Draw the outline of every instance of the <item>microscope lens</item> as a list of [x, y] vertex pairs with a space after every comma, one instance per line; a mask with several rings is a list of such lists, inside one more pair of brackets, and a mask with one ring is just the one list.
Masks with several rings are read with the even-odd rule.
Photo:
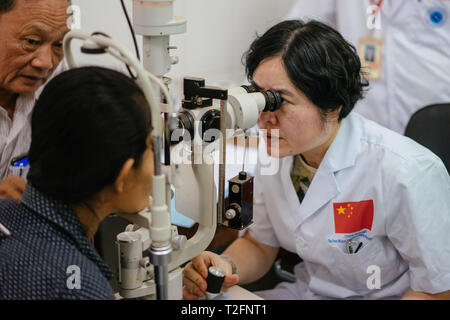
[[260, 91], [257, 89], [259, 88], [257, 88], [253, 85], [242, 85], [241, 87], [245, 89], [247, 92], [248, 93], [252, 93]]
[[265, 91], [261, 91], [265, 97], [266, 101], [266, 105], [263, 111], [265, 111], [263, 112], [269, 111], [273, 112], [277, 110], [281, 107], [283, 100], [279, 92], [274, 90], [269, 90]]

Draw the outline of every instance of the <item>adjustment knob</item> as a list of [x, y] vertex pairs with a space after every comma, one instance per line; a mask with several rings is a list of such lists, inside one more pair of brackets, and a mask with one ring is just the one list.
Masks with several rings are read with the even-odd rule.
[[178, 250], [183, 250], [185, 247], [186, 246], [187, 238], [185, 235], [177, 235], [172, 238], [172, 245], [173, 249]]
[[[213, 135], [218, 132], [220, 129], [220, 113], [218, 110], [212, 109], [208, 111], [200, 118], [202, 125], [200, 129], [200, 135], [203, 141], [207, 143], [215, 142], [216, 138], [217, 137]], [[218, 130], [216, 132], [212, 132], [213, 134], [205, 135], [205, 133], [210, 129], [214, 129]]]
[[211, 299], [215, 297], [220, 294], [220, 290], [221, 290], [225, 275], [225, 271], [218, 267], [214, 266], [210, 266], [208, 269], [208, 275], [206, 279], [207, 284], [207, 288], [206, 295], [207, 299]]
[[[171, 134], [171, 144], [173, 145], [178, 143], [182, 141], [188, 142], [194, 139], [194, 132], [195, 120], [193, 116], [187, 111], [182, 111], [178, 114], [177, 118], [177, 122], [178, 122], [175, 130], [182, 130], [177, 132], [177, 135], [174, 136], [172, 131]], [[178, 137], [178, 139], [174, 138]]]
[[242, 207], [235, 203], [233, 203], [229, 205], [225, 212], [225, 217], [227, 220], [231, 220], [235, 218], [242, 213]]
[[233, 208], [228, 209], [225, 213], [225, 215], [226, 219], [231, 220], [235, 218], [237, 213], [236, 212]]

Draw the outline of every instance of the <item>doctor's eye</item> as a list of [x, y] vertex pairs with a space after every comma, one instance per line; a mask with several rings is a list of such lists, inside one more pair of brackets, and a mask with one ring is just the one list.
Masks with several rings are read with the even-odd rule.
[[285, 104], [292, 104], [290, 101], [282, 97], [281, 96], [282, 101], [281, 99], [280, 107], [284, 105]]

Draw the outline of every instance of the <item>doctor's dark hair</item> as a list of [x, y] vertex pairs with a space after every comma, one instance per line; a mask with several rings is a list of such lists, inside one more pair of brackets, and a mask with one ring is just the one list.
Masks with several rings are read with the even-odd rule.
[[339, 116], [339, 120], [345, 118], [353, 108], [357, 101], [363, 97], [364, 87], [368, 86], [368, 82], [363, 76], [361, 70], [361, 64], [355, 48], [342, 37], [337, 31], [323, 23], [313, 20], [306, 23], [300, 20], [287, 20], [272, 27], [261, 36], [256, 38], [243, 57], [248, 80], [252, 81], [253, 74], [260, 63], [267, 58], [280, 56], [284, 64], [286, 72], [292, 83], [308, 97], [320, 110], [322, 115], [343, 106]]
[[142, 155], [147, 148], [148, 138], [152, 129], [150, 109], [141, 88], [130, 78], [117, 71], [98, 67], [84, 67], [67, 71], [58, 75], [46, 85], [34, 108], [32, 116], [32, 140], [29, 153], [30, 169], [27, 180], [40, 191], [59, 200], [69, 203], [78, 203], [89, 199], [108, 185], [113, 184], [126, 160], [130, 158], [135, 159], [134, 168], [138, 167], [141, 161]]

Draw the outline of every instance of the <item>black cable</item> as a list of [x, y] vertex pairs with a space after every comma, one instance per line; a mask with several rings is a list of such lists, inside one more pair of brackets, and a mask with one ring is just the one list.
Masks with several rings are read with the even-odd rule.
[[[112, 38], [110, 36], [102, 32], [95, 32], [91, 34], [91, 36], [96, 35], [101, 35], [108, 38]], [[130, 75], [130, 77], [134, 79], [135, 80], [137, 79], [136, 76], [134, 76], [131, 70], [127, 64], [125, 62], [125, 65]], [[103, 53], [105, 52], [102, 48]], [[89, 53], [89, 52], [87, 52], [85, 53]], [[83, 47], [82, 50], [83, 52]], [[93, 52], [90, 52], [90, 54], [91, 53]]]
[[125, 64], [126, 67], [129, 73], [131, 78], [134, 80], [138, 79], [137, 78], [132, 72], [129, 66], [127, 65], [129, 64]]
[[135, 33], [127, 11], [125, 6], [123, 0], [119, 0], [121, 1], [122, 8], [129, 26], [132, 37], [134, 44], [137, 58], [140, 62], [140, 56], [136, 39]]

